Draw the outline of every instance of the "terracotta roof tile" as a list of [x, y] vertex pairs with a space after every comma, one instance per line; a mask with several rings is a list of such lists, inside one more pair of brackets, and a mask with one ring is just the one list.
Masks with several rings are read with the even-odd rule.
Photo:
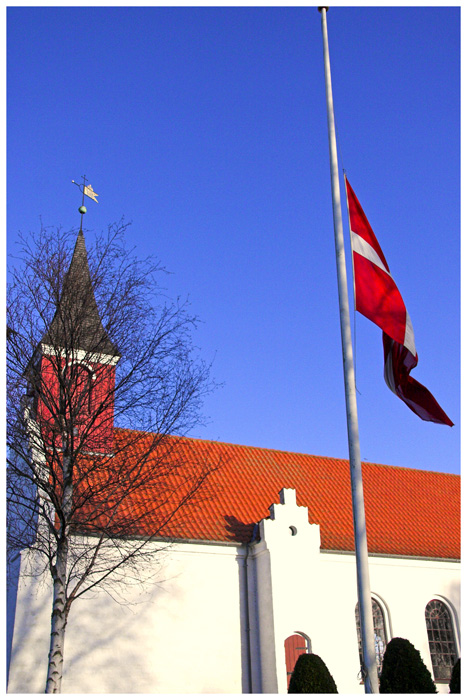
[[[183, 539], [246, 542], [252, 538], [255, 523], [269, 516], [269, 505], [279, 502], [278, 495], [282, 488], [296, 488], [297, 505], [308, 506], [309, 521], [320, 525], [322, 550], [354, 551], [349, 465], [346, 460], [186, 438], [173, 438], [176, 442], [170, 460], [182, 458], [184, 465], [176, 477], [181, 480], [185, 470], [193, 469], [197, 463], [221, 464], [208, 478], [192, 501], [157, 534]], [[369, 553], [460, 559], [460, 477], [450, 474], [364, 463], [362, 464]], [[149, 533], [154, 526], [152, 515], [144, 515], [144, 503], [158, 500], [158, 489], [155, 481], [150, 483], [144, 494], [139, 492], [125, 502], [125, 510], [143, 514], [139, 526], [139, 534]], [[135, 431], [116, 429], [115, 434], [119, 444], [135, 437]], [[146, 443], [154, 436], [143, 437], [134, 451], [144, 451]]]

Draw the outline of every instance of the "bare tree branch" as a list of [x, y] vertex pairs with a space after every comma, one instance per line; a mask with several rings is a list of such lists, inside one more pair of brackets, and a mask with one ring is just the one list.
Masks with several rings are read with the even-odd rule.
[[110, 592], [130, 575], [141, 581], [145, 562], [168, 549], [174, 524], [186, 516], [208, 493], [205, 487], [209, 473], [220, 465], [187, 462], [181, 437], [201, 421], [202, 400], [213, 388], [209, 367], [195, 355], [192, 339], [198, 319], [190, 314], [188, 301], [169, 301], [158, 282], [165, 269], [152, 257], [140, 261], [126, 244], [128, 225], [122, 220], [97, 237], [87, 253], [82, 232], [44, 228], [21, 238], [21, 255], [10, 271], [8, 290], [7, 333], [8, 545], [11, 557], [24, 548], [33, 553], [36, 576], [49, 569], [54, 589], [47, 692], [60, 692], [64, 639], [69, 610], [74, 600], [100, 587]]

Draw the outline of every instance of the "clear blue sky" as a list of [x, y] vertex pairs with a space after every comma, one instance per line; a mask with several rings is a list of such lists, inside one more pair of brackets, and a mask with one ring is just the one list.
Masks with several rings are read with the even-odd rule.
[[[87, 200], [86, 239], [123, 215], [132, 222], [131, 239], [141, 256], [152, 253], [173, 273], [165, 282], [171, 295], [190, 296], [193, 311], [204, 321], [194, 339], [204, 359], [213, 362], [213, 377], [224, 384], [204, 405], [211, 423], [193, 433], [197, 437], [335, 457], [348, 457], [332, 215], [320, 16], [315, 7], [136, 7], [9, 7], [7, 11], [7, 201], [8, 251], [13, 252], [17, 232], [36, 230], [41, 223], [69, 228], [79, 225], [80, 194], [72, 182], [85, 173], [99, 196], [99, 205]], [[460, 9], [423, 7], [358, 8], [338, 7], [327, 12], [335, 106], [341, 161], [371, 223], [410, 313], [419, 357], [413, 376], [428, 387], [455, 424], [453, 428], [422, 422], [384, 384], [381, 331], [362, 316], [356, 318], [356, 355], [361, 453], [364, 460], [402, 466], [460, 473]]]

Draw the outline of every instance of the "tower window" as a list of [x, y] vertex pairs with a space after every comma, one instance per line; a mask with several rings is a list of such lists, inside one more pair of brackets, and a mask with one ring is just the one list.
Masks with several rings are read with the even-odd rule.
[[91, 405], [93, 377], [92, 372], [86, 367], [82, 365], [75, 365], [73, 368], [74, 377], [73, 378], [72, 403], [75, 408], [77, 419], [89, 417], [91, 411]]

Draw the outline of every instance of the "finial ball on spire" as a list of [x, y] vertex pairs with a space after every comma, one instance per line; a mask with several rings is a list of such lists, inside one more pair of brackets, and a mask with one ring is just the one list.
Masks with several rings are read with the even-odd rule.
[[87, 211], [86, 207], [84, 205], [79, 207], [79, 211], [81, 214], [85, 214]]

